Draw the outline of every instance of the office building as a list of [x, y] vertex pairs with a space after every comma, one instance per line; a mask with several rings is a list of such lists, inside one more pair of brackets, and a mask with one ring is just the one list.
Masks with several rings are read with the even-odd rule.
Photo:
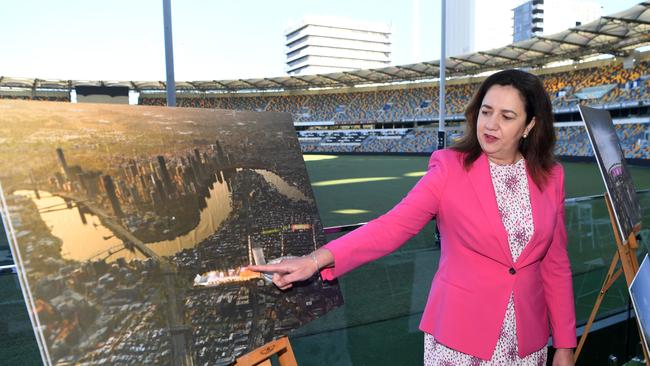
[[300, 23], [290, 28], [285, 32], [286, 40], [286, 72], [290, 75], [298, 75], [340, 72], [358, 69], [365, 69], [386, 67], [390, 65], [391, 45], [391, 27], [387, 24], [365, 22], [334, 18], [309, 17], [305, 19]]
[[551, 34], [559, 32], [584, 24], [588, 23], [599, 18], [602, 14], [602, 8], [598, 3], [591, 1], [567, 0], [529, 0], [514, 8], [513, 37], [513, 42], [517, 42], [532, 38], [534, 36], [539, 36]]

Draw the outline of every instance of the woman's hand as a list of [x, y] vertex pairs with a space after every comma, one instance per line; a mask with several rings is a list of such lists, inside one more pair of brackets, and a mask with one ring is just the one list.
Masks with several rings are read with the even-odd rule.
[[569, 348], [561, 348], [556, 350], [553, 359], [552, 366], [574, 366], [574, 358], [573, 349]]
[[293, 282], [305, 280], [311, 277], [317, 270], [316, 264], [310, 257], [299, 257], [301, 258], [285, 259], [276, 264], [258, 265], [249, 266], [248, 269], [259, 272], [266, 272], [273, 273], [273, 283], [282, 290], [285, 290], [291, 288]]
[[297, 258], [285, 259], [276, 264], [258, 265], [249, 266], [248, 269], [258, 272], [262, 272], [273, 273], [272, 281], [276, 286], [282, 290], [291, 288], [293, 282], [305, 280], [311, 277], [322, 268], [332, 264], [334, 258], [330, 251], [325, 249], [319, 249], [309, 255]]

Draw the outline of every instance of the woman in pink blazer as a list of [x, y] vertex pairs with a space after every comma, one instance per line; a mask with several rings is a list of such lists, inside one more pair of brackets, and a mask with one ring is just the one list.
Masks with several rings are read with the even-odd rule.
[[395, 250], [422, 229], [434, 217], [441, 235], [441, 256], [420, 325], [425, 335], [425, 365], [544, 365], [546, 361], [546, 345], [550, 333], [555, 347], [554, 366], [573, 365], [573, 348], [576, 344], [574, 300], [564, 221], [564, 173], [552, 154], [555, 139], [551, 103], [539, 79], [533, 75], [519, 70], [505, 70], [492, 75], [484, 81], [466, 110], [467, 131], [462, 141], [450, 149], [438, 150], [432, 154], [427, 172], [403, 200], [390, 211], [360, 228], [331, 242], [307, 256], [268, 266], [252, 266], [253, 270], [273, 272], [274, 283], [282, 289], [290, 288], [292, 282], [307, 279], [320, 269], [323, 279], [332, 279]]

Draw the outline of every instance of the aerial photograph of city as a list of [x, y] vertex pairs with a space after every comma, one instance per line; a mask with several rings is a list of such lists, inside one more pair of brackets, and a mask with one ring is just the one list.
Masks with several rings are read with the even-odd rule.
[[629, 236], [634, 230], [638, 230], [641, 223], [641, 209], [632, 178], [629, 171], [611, 116], [607, 110], [592, 108], [585, 106], [580, 106], [580, 112], [584, 121], [606, 189], [610, 199], [622, 242], [627, 242]]
[[337, 283], [323, 282], [317, 275], [283, 292], [261, 274], [247, 270], [246, 266], [286, 257], [306, 255], [326, 242], [299, 145], [289, 114], [199, 109], [0, 100], [0, 209], [44, 363], [50, 365], [150, 364], [165, 365], [231, 365], [240, 356], [319, 317], [343, 303]]

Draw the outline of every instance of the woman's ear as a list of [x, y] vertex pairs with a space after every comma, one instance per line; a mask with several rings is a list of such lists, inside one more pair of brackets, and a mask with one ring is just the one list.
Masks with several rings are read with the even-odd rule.
[[524, 135], [528, 135], [533, 128], [535, 124], [537, 118], [533, 117], [530, 122], [525, 128], [524, 131]]

